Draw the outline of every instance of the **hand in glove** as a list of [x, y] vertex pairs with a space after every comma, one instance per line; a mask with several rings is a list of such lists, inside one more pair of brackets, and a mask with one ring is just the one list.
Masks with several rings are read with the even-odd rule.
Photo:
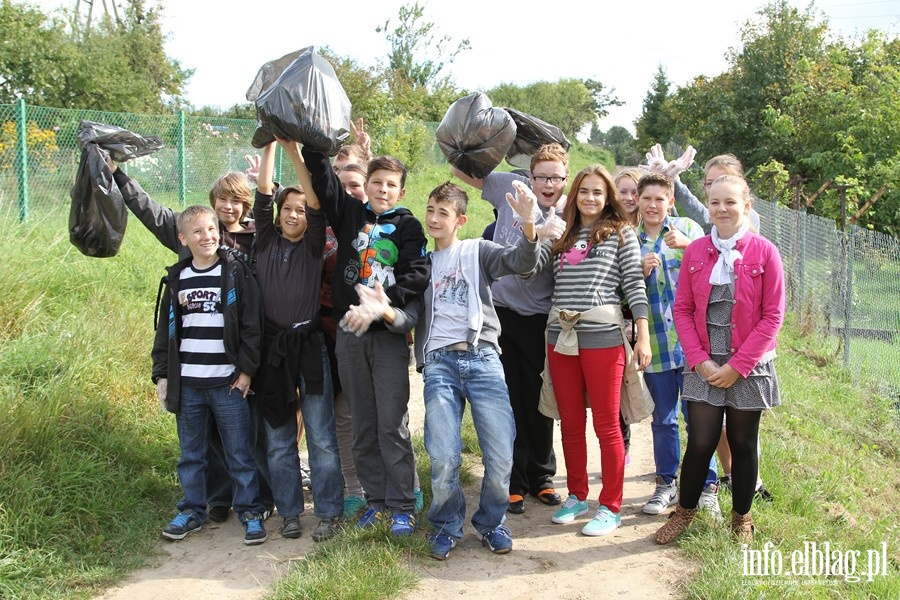
[[554, 213], [540, 225], [536, 227], [537, 236], [541, 243], [551, 242], [559, 239], [564, 232], [566, 227], [566, 222]]
[[159, 404], [162, 410], [166, 411], [167, 409], [166, 403], [167, 393], [167, 378], [161, 378], [157, 380], [156, 387], [156, 392]]
[[537, 199], [534, 193], [522, 181], [514, 180], [513, 185], [516, 191], [516, 196], [506, 192], [506, 199], [508, 203], [523, 224], [528, 223], [533, 224], [535, 223], [538, 210], [537, 205]]
[[664, 169], [664, 173], [671, 178], [674, 179], [682, 172], [689, 168], [693, 162], [696, 155], [696, 151], [692, 146], [688, 146], [682, 156], [668, 163], [667, 167]]
[[342, 330], [354, 334], [358, 337], [365, 333], [373, 322], [382, 319], [385, 312], [390, 305], [390, 301], [380, 283], [376, 282], [374, 288], [369, 288], [360, 284], [356, 284], [356, 290], [361, 304], [351, 306], [340, 322]]
[[645, 156], [648, 162], [646, 166], [642, 165], [641, 166], [650, 172], [665, 172], [665, 170], [668, 166], [668, 162], [665, 158], [663, 150], [661, 145], [658, 143], [651, 147], [650, 151], [645, 154]]

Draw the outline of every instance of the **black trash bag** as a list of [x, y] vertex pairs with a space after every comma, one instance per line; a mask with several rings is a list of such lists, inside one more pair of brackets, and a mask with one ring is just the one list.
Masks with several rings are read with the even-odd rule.
[[504, 109], [509, 113], [516, 125], [516, 138], [506, 155], [507, 162], [514, 166], [525, 169], [530, 168], [531, 158], [540, 146], [551, 143], [559, 143], [566, 151], [571, 146], [570, 142], [559, 128], [535, 117], [508, 107]]
[[116, 255], [123, 239], [127, 223], [127, 210], [120, 191], [105, 160], [105, 153], [96, 143], [88, 142], [83, 147], [75, 182], [70, 192], [72, 200], [69, 221], [69, 230], [70, 240], [85, 256], [100, 257], [111, 257]]
[[[315, 53], [312, 46], [262, 66], [248, 92], [248, 99], [258, 93], [255, 102], [259, 122], [275, 136], [298, 142], [311, 149], [334, 157], [350, 135], [351, 104], [332, 67], [325, 59]], [[271, 81], [277, 69], [289, 60], [293, 54], [298, 55]], [[254, 145], [267, 137], [254, 135]]]
[[251, 145], [255, 148], [263, 148], [276, 141], [276, 139], [269, 128], [263, 122], [259, 122], [251, 141]]
[[260, 68], [254, 80], [246, 92], [246, 97], [247, 101], [255, 103], [259, 96], [273, 85], [288, 66], [302, 54], [312, 49], [312, 46], [286, 54], [278, 59], [273, 60], [266, 63]]
[[127, 211], [120, 191], [105, 158], [109, 156], [116, 162], [123, 162], [155, 152], [163, 147], [163, 141], [157, 136], [143, 136], [116, 126], [82, 120], [77, 133], [78, 145], [82, 152], [75, 182], [69, 193], [72, 200], [69, 221], [70, 241], [85, 255], [95, 257], [111, 257], [117, 254], [127, 227]]
[[516, 125], [508, 113], [501, 108], [495, 108], [484, 93], [475, 93], [456, 100], [448, 109], [436, 131], [437, 142], [448, 162], [470, 177], [481, 179], [487, 176], [503, 159], [516, 137]]
[[77, 133], [77, 137], [79, 148], [84, 148], [86, 144], [92, 142], [108, 152], [114, 162], [124, 162], [131, 159], [151, 154], [163, 148], [163, 141], [157, 136], [142, 136], [119, 127], [90, 121], [82, 120]]

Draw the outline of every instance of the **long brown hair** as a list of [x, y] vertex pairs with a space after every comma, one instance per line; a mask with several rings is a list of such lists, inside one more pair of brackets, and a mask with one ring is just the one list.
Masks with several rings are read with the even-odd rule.
[[620, 245], [625, 242], [623, 230], [630, 226], [626, 212], [619, 197], [617, 188], [612, 177], [603, 165], [597, 164], [583, 168], [575, 177], [570, 187], [563, 215], [566, 225], [564, 233], [552, 246], [552, 254], [557, 255], [573, 247], [578, 238], [579, 232], [582, 226], [580, 213], [577, 207], [577, 194], [582, 182], [586, 177], [594, 175], [602, 179], [606, 188], [606, 200], [604, 208], [596, 221], [592, 224], [589, 236], [590, 241], [595, 245], [603, 243], [612, 233], [618, 233], [620, 238]]

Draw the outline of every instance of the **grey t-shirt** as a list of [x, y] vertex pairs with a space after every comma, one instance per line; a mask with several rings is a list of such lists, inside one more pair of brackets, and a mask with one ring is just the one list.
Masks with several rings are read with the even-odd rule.
[[466, 341], [468, 336], [469, 298], [470, 292], [467, 279], [463, 276], [460, 254], [462, 244], [456, 243], [443, 250], [431, 252], [432, 267], [430, 285], [434, 286], [432, 300], [432, 322], [430, 334], [425, 347], [425, 353], [454, 343]]
[[[505, 276], [496, 281], [491, 287], [495, 305], [509, 308], [524, 316], [549, 313], [554, 285], [552, 269], [546, 269], [526, 280], [516, 276]], [[521, 236], [522, 227], [517, 216], [505, 199], [506, 192], [515, 193], [511, 182], [518, 180], [531, 187], [529, 179], [511, 173], [501, 172], [493, 172], [483, 179], [482, 197], [493, 205], [497, 212], [497, 221], [493, 241], [504, 246], [514, 246]], [[547, 210], [541, 207], [541, 215], [536, 224], [542, 223]], [[561, 209], [557, 208], [557, 212], [561, 214]]]

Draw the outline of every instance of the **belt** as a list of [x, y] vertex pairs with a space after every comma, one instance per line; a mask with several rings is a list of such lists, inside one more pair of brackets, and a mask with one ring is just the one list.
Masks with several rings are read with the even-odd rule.
[[443, 347], [442, 349], [448, 351], [469, 351], [477, 347], [467, 342], [459, 342], [457, 343], [451, 344]]

